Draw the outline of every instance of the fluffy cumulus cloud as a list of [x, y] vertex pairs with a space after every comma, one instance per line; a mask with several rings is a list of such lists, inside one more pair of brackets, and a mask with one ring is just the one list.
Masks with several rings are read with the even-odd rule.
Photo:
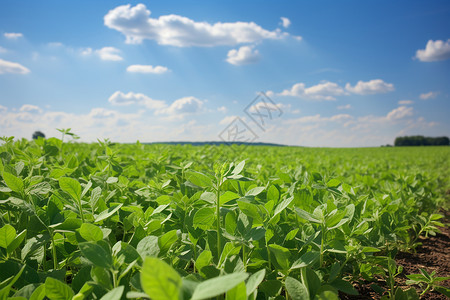
[[336, 96], [344, 95], [345, 93], [344, 89], [337, 84], [332, 82], [327, 81], [310, 87], [306, 87], [304, 83], [298, 83], [292, 86], [291, 89], [286, 89], [278, 95], [285, 96], [289, 96], [302, 98], [314, 100], [327, 100], [329, 101], [336, 100]]
[[0, 59], [0, 74], [10, 73], [21, 74], [26, 74], [30, 73], [30, 70], [27, 68], [18, 63], [14, 62], [12, 62]]
[[357, 94], [364, 95], [383, 93], [394, 91], [394, 85], [390, 83], [387, 83], [380, 79], [376, 79], [365, 82], [363, 81], [358, 81], [358, 82], [355, 86], [351, 86], [351, 84], [347, 83], [345, 87], [347, 91]]
[[204, 102], [194, 97], [190, 96], [189, 97], [185, 97], [175, 100], [171, 105], [166, 108], [161, 109], [155, 112], [158, 114], [165, 114], [170, 115], [176, 117], [182, 117], [186, 114], [190, 114], [199, 112], [202, 109]]
[[425, 100], [436, 98], [436, 97], [438, 94], [438, 92], [435, 92], [431, 91], [427, 93], [423, 93], [419, 95], [420, 99]]
[[127, 72], [134, 73], [143, 73], [162, 74], [167, 72], [170, 70], [166, 67], [162, 66], [142, 65], [131, 65], [127, 67]]
[[280, 20], [281, 18], [281, 24], [284, 28], [288, 28], [291, 24], [291, 21], [289, 19], [285, 17], [281, 17]]
[[205, 22], [197, 22], [186, 17], [172, 14], [160, 16], [157, 18], [150, 18], [151, 13], [144, 4], [138, 4], [133, 7], [129, 4], [116, 7], [108, 12], [104, 17], [104, 23], [107, 27], [117, 30], [126, 36], [126, 43], [141, 43], [144, 39], [155, 40], [158, 44], [185, 47], [193, 46], [206, 47], [223, 45], [227, 45], [231, 46], [243, 43], [252, 43], [267, 39], [279, 39], [289, 34], [284, 33], [279, 30], [270, 31], [263, 28], [253, 22], [235, 22], [225, 23], [219, 22], [212, 24]]
[[402, 119], [413, 115], [413, 108], [411, 107], [401, 106], [391, 111], [387, 114], [386, 119], [391, 121], [396, 120]]
[[351, 109], [351, 105], [349, 104], [345, 104], [347, 105], [342, 105], [337, 107], [338, 110], [344, 110]]
[[111, 95], [108, 100], [112, 105], [122, 106], [135, 104], [140, 105], [152, 110], [161, 109], [167, 107], [165, 101], [159, 100], [155, 100], [141, 93], [128, 92], [126, 94], [120, 91], [117, 91]]
[[23, 34], [21, 33], [4, 33], [4, 37], [8, 38], [9, 39], [17, 39], [23, 37]]
[[258, 62], [260, 58], [260, 55], [257, 49], [253, 50], [253, 47], [249, 46], [243, 46], [238, 49], [239, 50], [233, 49], [228, 52], [226, 61], [231, 64], [236, 65], [242, 65], [254, 63]]
[[88, 56], [92, 55], [93, 54], [97, 55], [101, 60], [110, 61], [120, 61], [124, 59], [120, 56], [121, 51], [118, 49], [114, 47], [103, 47], [103, 48], [95, 50], [91, 48], [87, 48], [81, 49], [81, 55]]
[[21, 112], [39, 113], [42, 113], [42, 109], [37, 106], [29, 104], [25, 104], [18, 110]]
[[416, 51], [416, 58], [423, 62], [431, 62], [436, 61], [445, 60], [450, 58], [450, 38], [446, 41], [440, 40], [432, 41], [434, 40], [429, 40], [426, 45], [425, 49], [420, 49]]

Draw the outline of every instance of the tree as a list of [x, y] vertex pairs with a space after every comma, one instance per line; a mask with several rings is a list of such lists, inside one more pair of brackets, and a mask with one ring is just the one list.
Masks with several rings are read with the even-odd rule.
[[403, 137], [397, 137], [395, 140], [394, 145], [397, 146], [446, 146], [450, 145], [450, 139], [447, 137], [435, 137], [413, 136], [405, 136]]

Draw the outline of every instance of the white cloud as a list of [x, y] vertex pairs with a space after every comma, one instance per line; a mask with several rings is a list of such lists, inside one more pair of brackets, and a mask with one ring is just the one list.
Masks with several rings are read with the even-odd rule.
[[363, 95], [365, 95], [383, 93], [394, 91], [394, 85], [390, 83], [387, 83], [380, 79], [375, 79], [366, 82], [360, 81], [353, 87], [348, 82], [346, 85], [346, 90], [353, 93]]
[[413, 108], [411, 107], [401, 106], [391, 111], [387, 114], [386, 119], [391, 121], [396, 120], [402, 119], [406, 117], [414, 115], [413, 114]]
[[89, 48], [84, 48], [79, 51], [81, 51], [81, 55], [83, 55], [87, 56], [92, 54], [93, 53], [93, 49], [88, 47]]
[[438, 92], [435, 92], [431, 91], [427, 93], [423, 93], [419, 95], [420, 99], [425, 100], [431, 99], [435, 98], [438, 94]]
[[353, 119], [352, 115], [346, 114], [342, 114], [334, 115], [330, 117], [323, 117], [319, 114], [314, 115], [306, 116], [305, 116], [294, 119], [287, 120], [286, 123], [292, 123], [290, 124], [299, 123], [303, 124], [306, 123], [317, 123], [336, 122], [341, 122]]
[[37, 106], [29, 104], [25, 104], [18, 110], [21, 112], [38, 113], [42, 113], [42, 109]]
[[222, 106], [218, 108], [217, 111], [224, 113], [225, 113], [229, 110], [224, 106]]
[[5, 53], [9, 51], [7, 49], [0, 46], [0, 53]]
[[4, 113], [5, 112], [7, 111], [7, 107], [0, 105], [0, 112]]
[[110, 110], [103, 108], [93, 108], [89, 114], [89, 116], [95, 119], [100, 119], [111, 118], [116, 117], [118, 113], [116, 111]]
[[345, 104], [347, 105], [342, 105], [337, 107], [338, 110], [345, 110], [350, 109], [352, 108], [350, 104]]
[[159, 18], [150, 18], [151, 13], [144, 4], [138, 4], [133, 7], [129, 4], [116, 7], [108, 12], [104, 17], [104, 23], [107, 27], [117, 30], [126, 36], [126, 43], [141, 43], [144, 39], [155, 40], [158, 44], [185, 47], [193, 46], [206, 47], [222, 45], [227, 45], [231, 46], [244, 43], [252, 43], [260, 41], [264, 39], [279, 39], [288, 34], [278, 30], [270, 31], [263, 28], [253, 22], [243, 22], [225, 23], [219, 22], [212, 24], [205, 22], [198, 22], [182, 16], [172, 14], [168, 15], [159, 16]]
[[62, 47], [64, 46], [63, 43], [59, 42], [52, 42], [48, 43], [48, 46], [51, 47]]
[[315, 100], [327, 100], [329, 101], [336, 100], [336, 96], [344, 95], [345, 93], [344, 89], [335, 83], [327, 81], [307, 88], [304, 83], [298, 83], [292, 86], [290, 90], [285, 90], [278, 95], [285, 96], [290, 96], [303, 98]]
[[112, 47], [104, 47], [100, 49], [95, 51], [98, 56], [99, 54], [99, 56], [101, 60], [114, 61], [120, 61], [124, 59], [118, 54], [120, 54], [120, 50], [116, 48]]
[[399, 103], [397, 104], [402, 105], [409, 105], [415, 103], [411, 100], [401, 100], [397, 102]]
[[189, 114], [198, 112], [202, 109], [204, 102], [194, 97], [190, 96], [189, 97], [185, 97], [175, 100], [171, 105], [166, 108], [161, 109], [155, 112], [158, 114], [167, 114], [173, 116], [181, 117], [185, 114]]
[[147, 73], [160, 74], [168, 72], [170, 70], [166, 67], [162, 66], [142, 65], [131, 65], [126, 68], [127, 72], [138, 73]]
[[22, 33], [4, 33], [4, 37], [8, 38], [9, 39], [17, 39], [24, 36], [23, 35]]
[[284, 17], [279, 18], [281, 19], [281, 24], [284, 28], [288, 28], [290, 26], [291, 22], [288, 18]]
[[435, 40], [437, 41], [429, 40], [425, 48], [426, 49], [421, 49], [417, 50], [416, 54], [416, 58], [423, 62], [430, 62], [449, 59], [450, 57], [450, 38], [445, 42], [442, 40]]
[[136, 93], [130, 92], [126, 94], [120, 91], [116, 91], [108, 100], [112, 105], [126, 105], [137, 104], [145, 107], [152, 110], [161, 109], [167, 107], [165, 101], [159, 100], [155, 100], [141, 93]]
[[228, 125], [232, 123], [238, 116], [232, 115], [231, 116], [227, 116], [222, 119], [219, 123], [221, 125]]
[[25, 74], [30, 73], [30, 70], [27, 68], [18, 63], [7, 61], [0, 59], [0, 74], [10, 73], [21, 74]]
[[234, 65], [242, 65], [254, 63], [258, 62], [260, 58], [260, 55], [258, 50], [253, 50], [253, 47], [249, 46], [243, 46], [238, 49], [239, 50], [233, 49], [228, 52], [226, 61]]

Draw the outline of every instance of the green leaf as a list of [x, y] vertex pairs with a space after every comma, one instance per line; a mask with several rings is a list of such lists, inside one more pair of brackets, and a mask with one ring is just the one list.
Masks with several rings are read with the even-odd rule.
[[238, 163], [235, 167], [232, 172], [233, 175], [237, 175], [240, 174], [243, 169], [245, 165], [245, 160], [241, 161], [239, 164]]
[[333, 178], [335, 179], [332, 179], [327, 182], [327, 186], [332, 188], [334, 187], [338, 187], [341, 183], [341, 181], [337, 179]]
[[247, 273], [233, 273], [207, 280], [198, 284], [191, 299], [192, 300], [196, 300], [207, 299], [218, 296], [232, 289], [240, 283], [247, 279], [248, 275]]
[[45, 284], [41, 284], [40, 286], [35, 289], [29, 299], [30, 300], [43, 300], [45, 297]]
[[265, 276], [265, 269], [263, 269], [251, 275], [248, 279], [246, 285], [246, 292], [247, 296], [249, 296], [256, 290], [259, 285], [263, 280]]
[[269, 250], [273, 253], [275, 257], [277, 262], [283, 270], [288, 270], [290, 265], [289, 260], [289, 259], [291, 255], [288, 249], [276, 244], [270, 244], [269, 246]]
[[225, 300], [247, 300], [246, 287], [246, 285], [244, 281], [243, 281], [237, 285], [233, 288], [228, 291], [227, 291]]
[[182, 282], [181, 278], [177, 272], [165, 262], [153, 257], [147, 257], [144, 262], [141, 272], [141, 286], [148, 296], [153, 300], [178, 300], [181, 286], [182, 286]]
[[208, 187], [212, 187], [213, 185], [213, 183], [210, 177], [202, 173], [195, 171], [189, 170], [185, 172], [185, 174], [186, 178], [191, 182], [196, 185], [203, 188]]
[[80, 235], [87, 241], [91, 241], [94, 242], [99, 241], [103, 239], [103, 233], [101, 229], [97, 226], [89, 223], [83, 223], [80, 228], [79, 231]]
[[149, 236], [145, 237], [141, 240], [139, 242], [136, 249], [143, 259], [147, 256], [153, 256], [155, 257], [159, 255], [160, 249], [158, 243], [158, 237], [156, 236]]
[[105, 249], [106, 245], [102, 247], [99, 243], [103, 241], [100, 241], [96, 243], [91, 242], [87, 242], [79, 243], [79, 247], [83, 256], [87, 259], [92, 263], [97, 266], [109, 269], [112, 267], [112, 256], [110, 252]]
[[95, 219], [95, 223], [102, 221], [109, 218], [110, 217], [118, 211], [123, 205], [122, 203], [115, 206], [111, 206], [111, 207], [101, 212]]
[[203, 207], [196, 212], [193, 219], [193, 224], [194, 228], [200, 228], [204, 230], [205, 230], [209, 229], [214, 222], [215, 220], [215, 211], [213, 208], [207, 207]]
[[314, 298], [321, 285], [321, 282], [317, 275], [315, 271], [308, 267], [306, 267], [301, 269], [301, 278], [303, 283], [306, 287], [308, 290], [309, 294], [311, 298]]
[[287, 198], [280, 202], [276, 207], [274, 211], [274, 213], [271, 219], [275, 218], [276, 216], [288, 207], [291, 202], [292, 202], [294, 198], [293, 196], [288, 198]]
[[311, 222], [317, 223], [321, 223], [321, 221], [315, 218], [309, 213], [301, 209], [297, 208], [295, 208], [295, 210], [298, 216], [301, 218]]
[[225, 193], [220, 196], [220, 206], [221, 206], [226, 203], [233, 200], [240, 198], [240, 196], [239, 195], [235, 193], [230, 191], [226, 191]]
[[7, 224], [0, 228], [0, 247], [7, 249], [8, 246], [13, 242], [16, 237], [16, 231], [13, 226]]
[[23, 191], [24, 187], [24, 184], [22, 179], [13, 175], [12, 174], [7, 172], [3, 172], [3, 178], [5, 181], [7, 185], [12, 191], [17, 192], [19, 193]]
[[206, 266], [207, 266], [211, 263], [212, 259], [212, 252], [209, 250], [205, 250], [201, 252], [201, 253], [197, 258], [197, 259], [195, 262], [195, 266], [201, 273], [201, 269]]
[[245, 196], [256, 196], [263, 192], [265, 188], [266, 187], [256, 187], [246, 192]]
[[[10, 253], [14, 251], [22, 242], [25, 238], [27, 234], [27, 229], [24, 229], [21, 233], [17, 235], [14, 239], [7, 247], [7, 252]], [[1, 228], [0, 230], [1, 232]], [[1, 237], [0, 239], [1, 241]]]
[[294, 300], [305, 300], [310, 298], [308, 291], [308, 290], [304, 284], [297, 280], [293, 278], [288, 276], [286, 279], [285, 284], [286, 289], [290, 297]]
[[66, 177], [61, 177], [59, 180], [59, 185], [62, 190], [67, 193], [74, 199], [79, 202], [81, 198], [81, 187], [80, 183], [76, 180], [72, 178]]
[[240, 200], [238, 201], [237, 201], [239, 208], [244, 214], [252, 218], [253, 220], [253, 224], [255, 225], [262, 224], [263, 222], [260, 212], [257, 205], [251, 203], [246, 201], [242, 201]]
[[309, 251], [304, 254], [296, 261], [292, 264], [291, 269], [296, 269], [306, 267], [311, 265], [315, 262], [320, 258], [320, 253], [317, 251]]
[[163, 253], [167, 252], [170, 248], [178, 239], [177, 230], [174, 229], [166, 233], [159, 238], [158, 243], [159, 247]]
[[71, 288], [66, 284], [58, 280], [51, 277], [47, 277], [45, 281], [45, 295], [51, 300], [71, 300], [74, 295], [74, 294]]
[[121, 286], [117, 287], [105, 294], [100, 300], [120, 300], [122, 295], [124, 291], [124, 286]]

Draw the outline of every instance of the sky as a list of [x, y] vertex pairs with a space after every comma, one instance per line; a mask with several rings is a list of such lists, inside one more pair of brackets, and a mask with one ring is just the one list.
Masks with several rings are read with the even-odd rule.
[[107, 139], [116, 142], [211, 141], [248, 141], [324, 147], [361, 147], [393, 144], [395, 137], [407, 135], [450, 136], [450, 1], [146, 1], [41, 1], [5, 0], [0, 2], [0, 136], [30, 139], [34, 131], [40, 130], [48, 137], [61, 137], [57, 129], [69, 128], [85, 142]]

